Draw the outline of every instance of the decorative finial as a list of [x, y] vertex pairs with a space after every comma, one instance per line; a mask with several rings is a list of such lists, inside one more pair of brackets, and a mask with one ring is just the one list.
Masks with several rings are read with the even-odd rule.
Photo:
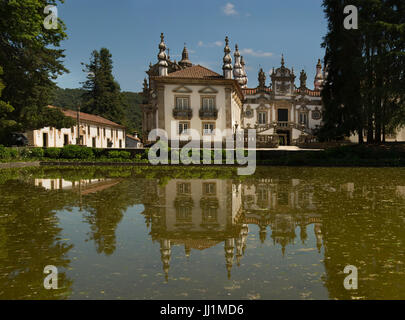
[[189, 59], [189, 54], [186, 45], [185, 41], [184, 43], [184, 48], [182, 52], [182, 58], [179, 62], [179, 65], [184, 68], [191, 67], [192, 65], [191, 61]]
[[285, 63], [283, 54], [282, 55], [281, 64], [283, 67]]
[[225, 42], [226, 44], [224, 49], [223, 66], [223, 70], [225, 79], [232, 79], [232, 58], [230, 54], [231, 51], [229, 47], [229, 40], [227, 36], [226, 35]]
[[162, 32], [161, 34], [161, 41], [159, 45], [159, 52], [158, 56], [159, 66], [159, 76], [167, 76], [168, 72], [168, 65], [167, 61], [168, 57], [166, 54], [165, 49], [166, 51], [166, 46], [163, 40], [164, 40], [164, 36]]
[[242, 88], [244, 85], [244, 74], [243, 67], [241, 61], [241, 57], [238, 49], [238, 45], [236, 43], [235, 46], [235, 50], [234, 55], [235, 59], [234, 68], [233, 74], [234, 72], [234, 79], [236, 79]]

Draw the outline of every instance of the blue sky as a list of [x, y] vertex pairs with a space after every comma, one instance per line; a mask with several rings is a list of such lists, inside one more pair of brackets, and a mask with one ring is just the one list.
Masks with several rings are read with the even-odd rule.
[[299, 73], [304, 67], [308, 76], [307, 86], [312, 88], [317, 58], [323, 58], [324, 52], [320, 45], [326, 32], [326, 22], [321, 6], [322, 0], [233, 0], [229, 1], [213, 0], [155, 0], [151, 1], [131, 0], [65, 0], [64, 4], [58, 4], [58, 16], [66, 23], [69, 39], [63, 42], [62, 46], [66, 51], [65, 65], [71, 72], [58, 78], [58, 85], [64, 88], [74, 88], [81, 87], [80, 83], [86, 79], [80, 63], [89, 61], [91, 51], [105, 46], [112, 52], [114, 66], [114, 75], [124, 91], [140, 91], [149, 62], [156, 63], [161, 31], [165, 33], [165, 41], [172, 59], [179, 60], [185, 42], [190, 52], [190, 60], [195, 64], [200, 64], [222, 74], [222, 64], [224, 41], [226, 34], [229, 38], [232, 51], [236, 42], [246, 62], [249, 81], [247, 87], [256, 87], [258, 70], [261, 66], [265, 71], [269, 85], [269, 70], [280, 65], [281, 54], [284, 53], [287, 68], [294, 67], [298, 82]]

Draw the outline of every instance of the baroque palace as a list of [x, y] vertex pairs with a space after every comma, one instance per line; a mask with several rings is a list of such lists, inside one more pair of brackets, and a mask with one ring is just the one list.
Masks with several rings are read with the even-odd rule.
[[203, 137], [207, 136], [212, 141], [223, 141], [224, 137], [216, 131], [234, 134], [243, 130], [256, 129], [256, 143], [258, 147], [271, 147], [279, 145], [292, 145], [313, 139], [313, 133], [321, 124], [322, 116], [321, 87], [326, 74], [319, 59], [316, 68], [316, 75], [314, 81], [314, 90], [307, 88], [307, 75], [303, 69], [299, 75], [300, 86], [296, 87], [294, 70], [286, 67], [283, 55], [281, 61], [281, 66], [271, 71], [270, 76], [271, 83], [267, 84], [265, 72], [261, 68], [258, 74], [258, 87], [248, 88], [248, 80], [244, 58], [240, 53], [237, 44], [232, 59], [228, 36], [225, 40], [223, 63], [223, 74], [221, 75], [200, 65], [193, 65], [189, 58], [188, 50], [185, 46], [182, 53], [182, 59], [178, 62], [171, 60], [166, 51], [163, 32], [159, 46], [158, 61], [155, 65], [151, 63], [147, 72], [149, 79], [144, 81], [142, 110], [143, 138], [147, 143], [149, 133], [154, 129], [166, 130], [169, 140], [191, 141], [193, 131]]

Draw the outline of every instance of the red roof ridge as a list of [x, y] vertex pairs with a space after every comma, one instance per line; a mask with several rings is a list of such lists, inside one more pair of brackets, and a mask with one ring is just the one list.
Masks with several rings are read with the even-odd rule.
[[198, 64], [194, 66], [198, 66], [206, 70], [214, 73], [218, 75], [218, 76], [222, 76], [221, 75], [214, 71], [206, 67], [199, 64]]
[[[80, 116], [81, 120], [86, 121], [117, 127], [123, 128], [125, 127], [112, 121], [97, 115], [87, 113], [80, 111]], [[49, 105], [47, 106], [50, 108], [60, 109], [63, 112], [65, 116], [73, 118], [77, 118], [77, 111], [60, 107]]]
[[180, 78], [197, 78], [195, 79], [202, 78], [222, 78], [223, 76], [205, 67], [198, 64], [199, 65], [194, 65], [190, 67], [183, 69], [170, 73], [166, 76], [164, 77], [173, 78], [177, 77]]

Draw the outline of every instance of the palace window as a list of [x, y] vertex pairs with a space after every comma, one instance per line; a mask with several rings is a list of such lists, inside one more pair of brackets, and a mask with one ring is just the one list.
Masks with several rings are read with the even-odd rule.
[[190, 123], [188, 122], [179, 122], [178, 130], [178, 134], [188, 134], [190, 127]]
[[103, 135], [105, 138], [106, 134], [106, 130], [107, 129], [103, 128]]
[[188, 207], [177, 207], [176, 210], [176, 222], [179, 223], [191, 223], [192, 221], [192, 208]]
[[213, 111], [215, 107], [215, 98], [213, 97], [203, 97], [202, 100], [202, 109], [205, 111]]
[[267, 122], [267, 112], [258, 112], [258, 123], [261, 124], [266, 124]]
[[205, 122], [207, 123], [203, 123], [203, 135], [212, 135], [214, 133], [215, 127], [215, 123], [211, 122]]
[[203, 183], [203, 194], [206, 195], [215, 195], [216, 193], [216, 183]]
[[97, 127], [97, 137], [101, 136], [100, 135], [100, 129], [101, 128]]
[[300, 112], [299, 115], [299, 123], [305, 125], [308, 123], [308, 116], [307, 112]]
[[90, 137], [90, 125], [87, 126], [88, 134]]
[[204, 224], [217, 223], [218, 217], [217, 208], [208, 207], [204, 207], [202, 210], [202, 221]]
[[191, 184], [189, 183], [178, 183], [177, 186], [177, 194], [190, 194], [191, 192]]
[[189, 97], [176, 97], [176, 108], [179, 110], [185, 110], [189, 109], [190, 105], [189, 101]]

